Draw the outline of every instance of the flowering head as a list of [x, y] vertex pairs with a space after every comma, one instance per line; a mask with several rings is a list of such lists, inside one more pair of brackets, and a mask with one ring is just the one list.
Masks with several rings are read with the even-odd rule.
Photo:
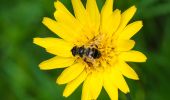
[[103, 86], [109, 95], [112, 100], [118, 100], [118, 88], [125, 93], [129, 93], [129, 88], [123, 76], [131, 79], [138, 80], [138, 76], [135, 72], [126, 62], [145, 62], [146, 60], [145, 55], [138, 51], [132, 50], [136, 42], [130, 38], [137, 33], [142, 27], [142, 21], [138, 21], [128, 24], [131, 19], [136, 12], [136, 8], [134, 5], [122, 13], [117, 9], [113, 11], [113, 0], [106, 0], [106, 1], [100, 13], [96, 1], [97, 0], [87, 0], [86, 7], [84, 7], [80, 0], [71, 0], [73, 7], [75, 16], [72, 15], [60, 1], [55, 2], [56, 11], [54, 14], [56, 21], [45, 17], [43, 20], [43, 24], [47, 26], [47, 27], [61, 38], [54, 38], [50, 37], [46, 38], [34, 38], [34, 43], [41, 46], [45, 48], [47, 52], [57, 55], [50, 59], [43, 62], [39, 65], [41, 69], [46, 70], [58, 68], [66, 68], [61, 74], [58, 78], [56, 82], [59, 84], [67, 84], [63, 94], [66, 98], [67, 97], [72, 94], [77, 87], [83, 82], [82, 96], [82, 100], [86, 100], [97, 99]]

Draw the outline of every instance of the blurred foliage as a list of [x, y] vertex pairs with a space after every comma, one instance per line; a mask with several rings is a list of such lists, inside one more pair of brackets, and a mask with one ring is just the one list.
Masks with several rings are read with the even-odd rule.
[[[1, 29], [0, 38], [0, 100], [63, 100], [66, 98], [62, 97], [62, 92], [64, 88], [64, 85], [60, 86], [55, 83], [56, 78], [61, 72], [61, 70], [42, 71], [38, 69], [38, 65], [40, 62], [53, 56], [47, 53], [41, 48], [37, 46], [32, 43], [32, 38], [37, 37], [56, 36], [45, 27], [41, 22], [43, 17], [46, 16], [53, 18], [53, 13], [55, 10], [53, 4], [54, 0], [1, 0], [0, 7], [0, 31]], [[130, 95], [126, 95], [120, 92], [119, 95], [119, 100], [125, 100], [131, 97], [132, 100], [168, 100], [170, 91], [170, 82], [169, 78], [170, 74], [170, 19], [170, 0], [116, 0], [114, 8], [118, 8], [123, 11], [134, 4], [138, 7], [138, 11], [132, 20], [138, 20], [142, 19], [144, 24], [143, 28], [134, 38], [136, 41], [136, 45], [135, 49], [139, 50], [145, 53], [148, 58], [147, 63], [142, 63], [138, 64], [134, 63], [130, 63], [139, 75], [140, 79], [139, 81], [135, 81], [127, 79], [131, 91]], [[67, 99], [70, 100], [79, 100], [81, 95], [81, 87]], [[72, 7], [70, 1], [71, 0], [60, 0], [65, 4], [69, 10], [73, 13]], [[108, 100], [109, 98], [106, 92], [103, 90], [98, 100]], [[97, 0], [100, 10], [105, 0]], [[87, 1], [83, 0], [84, 4]]]

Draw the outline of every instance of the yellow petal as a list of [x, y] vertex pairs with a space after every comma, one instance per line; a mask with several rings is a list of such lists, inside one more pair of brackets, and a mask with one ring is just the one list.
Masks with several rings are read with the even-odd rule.
[[127, 93], [130, 91], [128, 86], [124, 78], [120, 72], [119, 70], [114, 67], [112, 67], [111, 70], [112, 70], [111, 74], [112, 74], [113, 81], [115, 85], [115, 87], [116, 85], [118, 89], [119, 88], [122, 92]]
[[39, 64], [40, 69], [44, 70], [48, 70], [58, 68], [64, 68], [69, 66], [73, 64], [75, 60], [74, 58], [70, 58], [55, 56], [57, 57], [54, 57], [48, 60], [44, 61], [43, 62]]
[[96, 1], [97, 0], [87, 0], [86, 7], [86, 9], [90, 17], [90, 19], [91, 25], [93, 30], [91, 31], [94, 31], [97, 35], [99, 27], [100, 23], [100, 15]]
[[84, 82], [82, 89], [82, 93], [81, 100], [91, 100], [90, 86], [91, 74], [89, 74]]
[[112, 13], [111, 17], [111, 21], [110, 19], [108, 26], [109, 24], [109, 29], [107, 29], [111, 31], [107, 32], [113, 34], [117, 29], [120, 23], [121, 17], [121, 11], [117, 9]]
[[102, 74], [101, 72], [92, 72], [90, 83], [90, 88], [89, 88], [91, 92], [91, 99], [96, 100], [98, 97], [101, 91], [103, 83], [103, 79]]
[[85, 66], [83, 63], [77, 63], [73, 65], [64, 70], [58, 78], [57, 81], [58, 84], [65, 84], [72, 81], [73, 80], [80, 75], [83, 70], [84, 70]]
[[128, 78], [136, 80], [139, 80], [138, 76], [134, 70], [126, 63], [123, 61], [119, 60], [118, 64], [117, 62], [117, 67], [121, 72], [122, 74]]
[[[69, 18], [70, 17], [65, 14], [65, 13], [58, 11], [55, 12], [55, 16], [57, 20], [57, 22], [63, 23], [62, 24], [66, 26], [64, 27], [70, 27], [68, 28], [72, 29], [73, 32], [72, 33], [73, 34], [75, 39], [80, 42], [83, 43], [85, 43], [87, 40], [85, 36], [82, 31], [82, 25], [80, 25], [80, 24], [77, 20]], [[69, 36], [72, 38], [71, 34]]]
[[134, 62], [145, 62], [147, 58], [146, 57], [144, 54], [138, 51], [130, 50], [132, 51], [124, 52], [123, 52], [119, 55], [120, 59], [125, 60], [123, 61]]
[[56, 9], [57, 9], [55, 13], [54, 12], [54, 16], [58, 23], [59, 22], [64, 23], [66, 25], [72, 28], [73, 29], [75, 29], [72, 31], [76, 31], [74, 32], [78, 34], [75, 34], [80, 36], [80, 31], [82, 27], [80, 24], [75, 18], [67, 9], [60, 1], [56, 1], [58, 2], [55, 2]]
[[[85, 9], [81, 1], [82, 0], [71, 0], [73, 6], [75, 17], [76, 15], [76, 19], [80, 20], [79, 21], [83, 26], [83, 28], [81, 32], [82, 32], [82, 34], [86, 35], [84, 36], [88, 38], [88, 40], [92, 40], [90, 39], [94, 38], [95, 33], [91, 30], [93, 30], [95, 29], [90, 26], [93, 24], [91, 24], [89, 15]], [[83, 40], [82, 38], [81, 42]], [[87, 42], [86, 40], [85, 42]]]
[[[82, 29], [83, 27], [81, 23], [71, 14], [63, 4], [59, 1], [57, 1], [56, 3], [55, 1], [56, 12], [55, 10], [54, 16], [57, 21], [58, 22], [59, 22], [68, 27], [73, 30], [72, 34], [76, 37], [77, 41], [79, 41], [83, 42], [83, 43], [87, 41], [86, 36], [85, 38], [85, 34], [83, 34]], [[71, 36], [72, 38], [72, 35]]]
[[109, 96], [111, 100], [118, 100], [118, 89], [114, 86], [112, 85], [114, 84], [107, 84], [105, 87], [105, 89]]
[[103, 80], [102, 73], [98, 72], [92, 72], [92, 73], [88, 75], [83, 85], [82, 96], [82, 100], [96, 100], [100, 93], [102, 88], [103, 82]]
[[[113, 19], [111, 17], [113, 12], [113, 2], [114, 2], [114, 0], [106, 0], [106, 1], [101, 11], [101, 27], [100, 27], [102, 32], [105, 32], [106, 30], [105, 27], [108, 26], [107, 23], [110, 21], [110, 19]], [[108, 20], [109, 19], [109, 20]]]
[[59, 22], [57, 22], [49, 18], [45, 18], [47, 17], [44, 18], [42, 23], [46, 26], [53, 32], [62, 38], [67, 41], [74, 42], [78, 41], [77, 40], [76, 34], [73, 29], [72, 29], [66, 25]]
[[113, 8], [113, 4], [114, 0], [106, 0], [104, 5], [103, 6], [101, 13], [102, 23], [104, 22], [102, 21], [107, 21], [107, 18], [112, 14]]
[[71, 0], [73, 6], [74, 12], [74, 13], [76, 17], [83, 25], [87, 25], [88, 22], [89, 24], [89, 16], [88, 16], [86, 11], [81, 1], [82, 0]]
[[131, 50], [134, 46], [135, 45], [135, 41], [133, 40], [118, 40], [117, 45], [115, 48], [115, 51], [127, 51]]
[[54, 3], [54, 7], [55, 5], [56, 10], [60, 10], [67, 13], [67, 14], [72, 15], [62, 3], [58, 0]]
[[64, 57], [72, 57], [71, 49], [72, 49], [74, 45], [67, 42], [62, 39], [57, 38], [53, 38], [50, 37], [46, 38], [34, 38], [33, 42], [38, 45], [45, 48], [47, 51], [53, 54]]
[[136, 11], [136, 7], [134, 6], [131, 7], [124, 12], [122, 13], [121, 20], [117, 33], [120, 33], [125, 27], [134, 15]]
[[103, 82], [104, 89], [105, 89], [109, 96], [111, 100], [118, 100], [118, 88], [115, 86], [113, 81], [114, 81], [112, 78], [112, 77], [109, 71], [105, 71]]
[[129, 39], [134, 35], [141, 29], [143, 25], [142, 26], [142, 21], [137, 21], [135, 22], [134, 22], [125, 27], [125, 28], [121, 34], [120, 32], [120, 37], [118, 38], [123, 39]]
[[117, 29], [120, 23], [121, 15], [121, 11], [117, 9], [106, 19], [106, 21], [102, 24], [101, 28], [101, 32], [104, 33], [106, 33], [110, 35], [108, 36], [112, 36], [112, 35]]
[[80, 26], [75, 18], [74, 17], [69, 15], [65, 12], [58, 10], [56, 12], [55, 10], [54, 16], [57, 21], [58, 22], [65, 23], [63, 24], [67, 25], [71, 27], [75, 27], [75, 25], [79, 25], [78, 27], [80, 27]]
[[63, 93], [63, 96], [67, 97], [71, 95], [83, 81], [86, 79], [87, 75], [86, 71], [83, 71], [77, 78], [67, 84]]

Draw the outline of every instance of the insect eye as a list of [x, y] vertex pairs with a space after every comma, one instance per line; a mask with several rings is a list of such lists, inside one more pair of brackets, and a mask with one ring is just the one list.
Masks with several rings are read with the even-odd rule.
[[77, 53], [77, 47], [75, 47], [77, 46], [73, 47], [71, 51], [73, 56], [75, 56]]
[[101, 56], [100, 52], [96, 49], [94, 49], [94, 51], [93, 55], [94, 59], [97, 58], [99, 58]]

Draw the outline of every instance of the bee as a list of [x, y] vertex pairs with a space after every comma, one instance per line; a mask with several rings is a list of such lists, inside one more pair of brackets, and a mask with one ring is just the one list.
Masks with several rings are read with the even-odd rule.
[[86, 48], [83, 46], [80, 47], [74, 46], [71, 51], [73, 56], [74, 56], [78, 55], [79, 56], [85, 60], [88, 58], [89, 59], [97, 59], [101, 57], [101, 53], [97, 48], [93, 47], [88, 47]]

